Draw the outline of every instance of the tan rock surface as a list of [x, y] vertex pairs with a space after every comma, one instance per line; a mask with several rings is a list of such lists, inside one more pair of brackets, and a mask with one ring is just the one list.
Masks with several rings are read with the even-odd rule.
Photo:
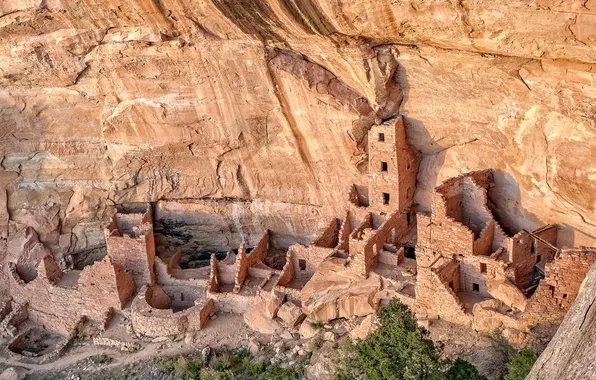
[[310, 318], [319, 322], [326, 322], [340, 317], [345, 318], [352, 316], [363, 316], [373, 313], [378, 309], [379, 303], [376, 296], [380, 289], [381, 285], [380, 277], [373, 273], [365, 280], [345, 269], [345, 260], [338, 258], [329, 258], [322, 262], [315, 274], [303, 288], [301, 294], [301, 299], [304, 313]]
[[279, 310], [286, 300], [287, 294], [277, 291], [272, 291], [268, 298], [265, 302], [265, 315], [272, 319], [276, 318]]
[[277, 315], [288, 327], [294, 327], [301, 323], [304, 320], [305, 316], [302, 312], [301, 308], [297, 305], [290, 301], [283, 304], [278, 310]]
[[593, 265], [584, 281], [582, 289], [553, 338], [536, 362], [527, 378], [529, 380], [566, 379], [594, 379], [596, 374], [596, 363], [594, 359], [596, 352], [596, 310], [594, 306], [596, 302], [596, 265]]
[[[409, 141], [423, 156], [416, 199], [422, 209], [429, 209], [429, 191], [442, 180], [468, 170], [495, 167], [503, 172], [497, 179], [504, 226], [530, 228], [553, 222], [561, 223], [560, 244], [591, 245], [596, 235], [595, 83], [596, 5], [593, 1], [518, 0], [361, 2], [300, 1], [214, 0], [199, 2], [172, 0], [158, 6], [142, 1], [42, 1], [7, 0], [0, 3], [0, 152], [2, 168], [10, 173], [0, 175], [8, 194], [5, 211], [0, 194], [0, 228], [5, 231], [6, 215], [58, 204], [62, 233], [73, 233], [73, 251], [104, 244], [100, 224], [108, 219], [108, 199], [118, 202], [165, 199], [240, 198], [303, 206], [296, 219], [341, 215], [346, 187], [362, 181], [366, 160], [364, 138], [367, 127], [400, 111], [405, 114]], [[293, 220], [275, 220], [270, 227], [281, 233], [293, 233]], [[320, 226], [312, 225], [303, 232], [313, 234]]]
[[264, 302], [260, 302], [255, 305], [248, 310], [244, 315], [244, 320], [247, 325], [252, 329], [257, 332], [265, 334], [273, 334], [281, 330], [282, 326], [278, 322], [267, 317], [264, 312]]

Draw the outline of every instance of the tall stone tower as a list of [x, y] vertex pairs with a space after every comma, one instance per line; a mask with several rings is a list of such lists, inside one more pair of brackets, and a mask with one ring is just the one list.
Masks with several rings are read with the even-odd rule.
[[383, 214], [391, 213], [397, 210], [404, 212], [408, 211], [411, 207], [415, 190], [419, 162], [416, 153], [407, 143], [403, 119], [402, 115], [381, 124], [373, 126], [368, 133], [369, 173], [369, 204], [371, 211]]

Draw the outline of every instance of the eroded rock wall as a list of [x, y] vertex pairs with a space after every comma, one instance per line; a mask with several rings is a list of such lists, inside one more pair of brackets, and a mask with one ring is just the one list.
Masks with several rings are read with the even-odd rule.
[[[564, 245], [593, 245], [596, 233], [596, 110], [593, 105], [596, 94], [596, 1], [488, 1], [442, 1], [204, 0], [121, 1], [9, 0], [0, 3], [0, 180], [8, 195], [0, 200], [0, 237], [7, 231], [6, 214], [14, 221], [22, 212], [59, 204], [60, 232], [72, 235], [68, 250], [75, 251], [104, 244], [100, 226], [109, 219], [110, 205], [115, 202], [224, 198], [256, 200], [315, 208], [322, 223], [341, 214], [348, 185], [365, 182], [367, 129], [401, 112], [405, 115], [408, 141], [422, 156], [416, 200], [422, 210], [429, 209], [431, 189], [445, 179], [467, 171], [492, 167], [498, 169], [493, 197], [504, 228], [532, 228], [549, 223], [561, 223], [559, 242]], [[313, 224], [311, 235], [321, 227]]]

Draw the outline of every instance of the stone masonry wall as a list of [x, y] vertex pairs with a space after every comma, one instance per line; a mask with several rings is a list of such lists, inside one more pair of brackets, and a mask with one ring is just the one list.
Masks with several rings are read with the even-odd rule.
[[349, 254], [349, 237], [352, 231], [351, 226], [351, 219], [350, 212], [348, 209], [346, 212], [339, 231], [339, 241], [337, 247], [337, 249], [342, 251]]
[[[407, 144], [402, 115], [379, 125], [374, 126], [369, 130], [368, 137], [369, 163], [369, 193], [370, 209], [375, 212], [386, 213], [396, 210], [404, 212], [411, 206], [415, 190], [418, 167], [418, 159], [413, 149]], [[383, 193], [389, 194], [389, 199], [384, 199]]]
[[435, 269], [419, 267], [417, 277], [416, 288], [416, 305], [418, 314], [430, 318], [440, 318], [450, 322], [467, 326], [471, 326], [472, 320], [471, 316], [466, 315], [464, 307], [454, 291], [450, 286], [450, 282], [453, 281], [453, 288], [458, 289], [459, 285], [459, 272], [457, 262], [453, 260], [442, 258], [435, 265]]
[[525, 231], [520, 231], [511, 239], [511, 248], [509, 258], [514, 269], [515, 279], [515, 284], [519, 289], [524, 289], [530, 286], [533, 280], [534, 267], [536, 263], [536, 257], [531, 251], [534, 239]]
[[[300, 244], [294, 244], [289, 248], [289, 252], [291, 252], [291, 256], [293, 259], [294, 270], [296, 278], [309, 278], [313, 276], [317, 268], [324, 259], [334, 254], [336, 248], [329, 248], [313, 246], [306, 247]], [[301, 260], [303, 260], [302, 265], [304, 269], [301, 268]]]
[[292, 250], [289, 250], [286, 255], [286, 262], [283, 267], [278, 280], [277, 285], [283, 287], [288, 287], [291, 282], [296, 278], [295, 269], [295, 256]]
[[108, 231], [106, 228], [105, 236], [107, 251], [114, 261], [133, 273], [136, 283], [140, 285], [150, 285], [155, 282], [153, 266], [154, 262], [155, 250], [147, 250], [153, 241], [153, 234], [151, 230], [145, 235], [135, 238], [128, 235], [120, 236], [116, 230]]
[[311, 246], [314, 246], [326, 248], [334, 248], [338, 245], [339, 241], [339, 232], [340, 224], [338, 218], [333, 218], [330, 222], [311, 243]]
[[131, 273], [124, 273], [121, 267], [111, 263], [110, 259], [107, 255], [103, 260], [84, 268], [81, 272], [76, 287], [53, 286], [45, 277], [40, 276], [24, 286], [11, 280], [11, 294], [16, 302], [22, 305], [28, 303], [28, 311], [30, 319], [43, 325], [47, 328], [66, 333], [84, 316], [91, 320], [102, 322], [111, 309], [121, 309], [123, 304], [121, 297], [134, 292], [134, 284]]
[[550, 263], [547, 263], [545, 269], [545, 278], [540, 283], [536, 291], [530, 299], [522, 318], [531, 326], [539, 324], [554, 323], [560, 322], [573, 303], [579, 292], [580, 286], [590, 268], [596, 261], [596, 248], [581, 248], [579, 249], [565, 249], [561, 252], [560, 256]]

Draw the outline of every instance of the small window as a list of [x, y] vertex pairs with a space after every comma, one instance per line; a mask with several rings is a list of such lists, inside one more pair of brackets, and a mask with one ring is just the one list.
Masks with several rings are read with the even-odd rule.
[[541, 262], [541, 255], [537, 255], [536, 262], [539, 263]]
[[536, 253], [536, 249], [535, 244], [537, 243], [533, 242], [532, 241], [531, 248], [531, 253], [534, 254]]
[[473, 283], [473, 291], [475, 292], [479, 292], [480, 288], [479, 289], [479, 284]]
[[386, 193], [383, 193], [383, 204], [385, 205], [389, 205], [390, 198], [390, 194]]
[[387, 162], [381, 162], [381, 172], [387, 172], [388, 170], [388, 166]]
[[487, 265], [484, 263], [480, 263], [480, 269], [481, 273], [487, 273]]
[[453, 290], [455, 291], [454, 287], [454, 283], [452, 279], [449, 283], [449, 287]]
[[379, 142], [383, 142], [385, 141], [385, 137], [384, 133], [379, 133], [378, 136], [378, 140]]
[[566, 299], [568, 295], [567, 294], [563, 294], [563, 299]]
[[407, 226], [410, 227], [412, 223], [412, 214], [413, 213], [409, 212], [406, 214], [407, 218]]
[[300, 259], [299, 260], [299, 266], [300, 270], [304, 271], [305, 269], [306, 271], [306, 260]]
[[181, 292], [180, 297], [181, 301], [184, 301], [184, 294], [182, 293]]

